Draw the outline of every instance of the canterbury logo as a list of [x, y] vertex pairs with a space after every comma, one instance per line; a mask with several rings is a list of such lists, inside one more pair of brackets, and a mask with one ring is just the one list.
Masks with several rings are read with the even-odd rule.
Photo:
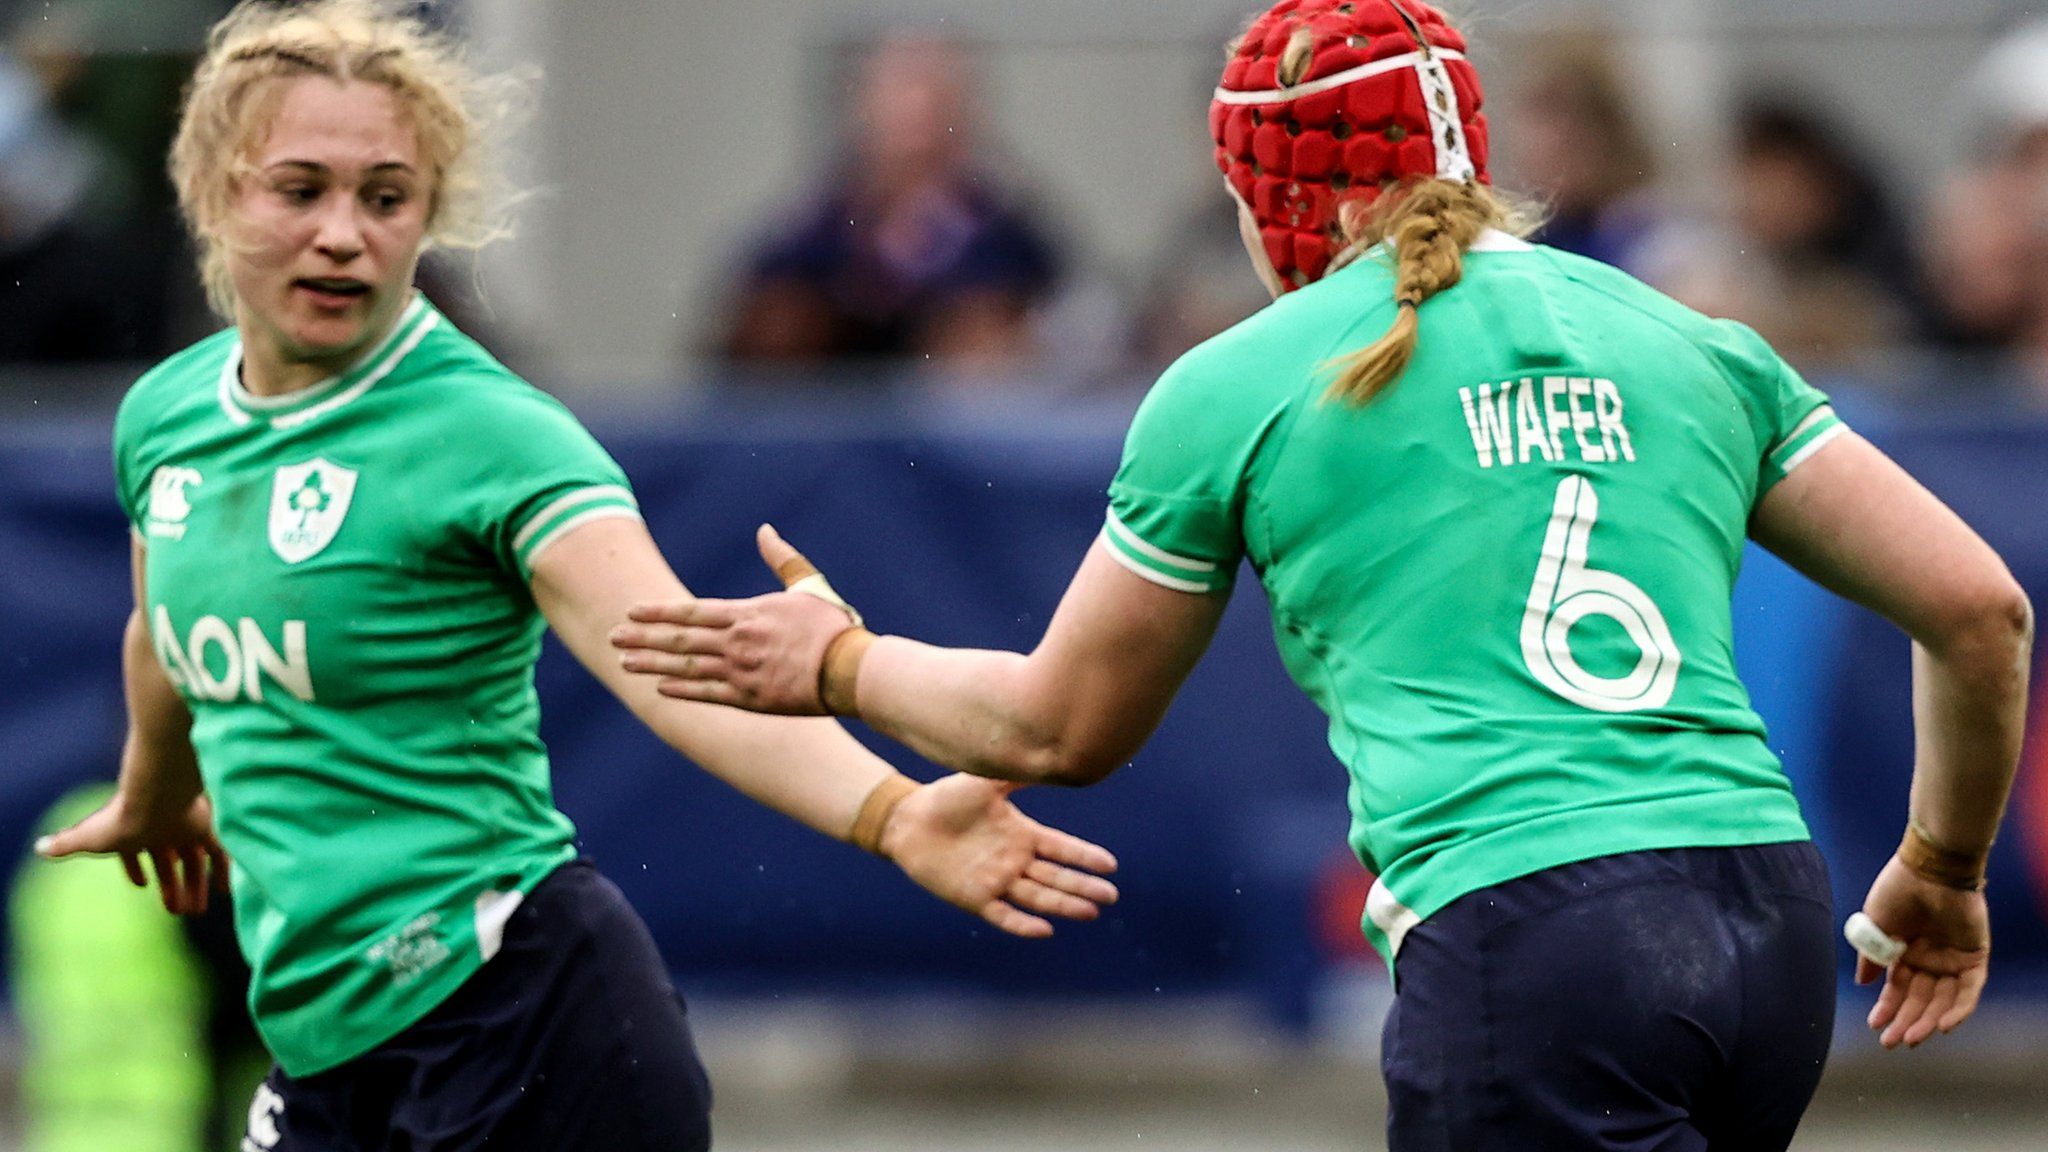
[[203, 483], [203, 477], [196, 469], [166, 465], [156, 469], [152, 476], [146, 512], [146, 531], [149, 536], [181, 539], [186, 531], [186, 520], [193, 509], [186, 489]]
[[258, 1086], [249, 1110], [246, 1135], [241, 1142], [241, 1152], [267, 1152], [278, 1147], [282, 1135], [277, 1122], [285, 1110], [286, 1102], [267, 1082]]

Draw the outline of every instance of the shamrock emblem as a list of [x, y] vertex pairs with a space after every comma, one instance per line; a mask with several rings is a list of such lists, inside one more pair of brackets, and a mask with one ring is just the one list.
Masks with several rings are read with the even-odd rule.
[[358, 477], [357, 472], [318, 458], [303, 463], [279, 468], [273, 478], [267, 531], [273, 551], [287, 564], [297, 564], [321, 552], [333, 540], [350, 508]]
[[304, 484], [290, 496], [290, 507], [301, 515], [302, 520], [315, 513], [325, 511], [331, 503], [331, 495], [324, 489], [320, 472], [315, 471], [308, 474]]

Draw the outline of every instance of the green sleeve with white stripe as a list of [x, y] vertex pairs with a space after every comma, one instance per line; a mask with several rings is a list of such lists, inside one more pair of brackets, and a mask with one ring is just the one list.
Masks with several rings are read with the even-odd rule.
[[1110, 507], [1102, 539], [1112, 558], [1140, 576], [1168, 588], [1191, 593], [1228, 592], [1245, 551], [1243, 519], [1246, 470], [1266, 419], [1251, 387], [1233, 388], [1203, 347], [1188, 354], [1166, 372], [1141, 405], [1128, 434], [1121, 466], [1110, 488]]
[[1826, 443], [1847, 429], [1822, 392], [1810, 384], [1754, 331], [1736, 321], [1715, 321], [1716, 339], [1712, 351], [1746, 406], [1760, 451], [1756, 498], [1760, 498]]
[[468, 445], [467, 490], [463, 503], [468, 530], [501, 566], [524, 582], [531, 581], [533, 559], [567, 532], [593, 520], [610, 517], [639, 518], [637, 502], [622, 469], [565, 407], [554, 399], [519, 381], [505, 380], [490, 391], [484, 402], [467, 405], [474, 424]]

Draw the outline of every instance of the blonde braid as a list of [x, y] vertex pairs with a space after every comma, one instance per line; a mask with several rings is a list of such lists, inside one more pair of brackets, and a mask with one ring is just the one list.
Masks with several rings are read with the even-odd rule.
[[1463, 275], [1463, 255], [1489, 226], [1520, 232], [1528, 226], [1519, 210], [1482, 185], [1433, 178], [1381, 195], [1375, 206], [1388, 205], [1377, 218], [1368, 217], [1364, 204], [1345, 204], [1344, 231], [1356, 244], [1384, 240], [1397, 257], [1394, 295], [1398, 311], [1392, 327], [1372, 344], [1338, 363], [1338, 374], [1325, 393], [1325, 399], [1363, 407], [1401, 376], [1413, 358], [1419, 338], [1419, 307], [1432, 296], [1455, 285]]

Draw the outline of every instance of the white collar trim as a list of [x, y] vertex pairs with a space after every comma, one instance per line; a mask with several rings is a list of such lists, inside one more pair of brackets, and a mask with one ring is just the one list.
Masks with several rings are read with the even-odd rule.
[[274, 428], [289, 428], [304, 424], [359, 397], [386, 376], [439, 324], [440, 316], [432, 310], [422, 294], [416, 293], [387, 337], [342, 372], [318, 382], [308, 388], [276, 396], [263, 396], [249, 392], [240, 380], [244, 344], [237, 336], [222, 370], [218, 388], [220, 405], [232, 423], [242, 427], [263, 416]]
[[1528, 241], [1496, 228], [1489, 227], [1483, 231], [1471, 246], [1469, 251], [1480, 252], [1524, 252], [1533, 250], [1535, 246]]
[[[1532, 252], [1535, 247], [1532, 243], [1496, 228], [1485, 228], [1466, 251], [1471, 252]], [[1355, 244], [1338, 253], [1333, 259], [1326, 275], [1338, 271], [1365, 256], [1382, 250], [1391, 252], [1392, 246], [1388, 239], [1371, 244]]]

